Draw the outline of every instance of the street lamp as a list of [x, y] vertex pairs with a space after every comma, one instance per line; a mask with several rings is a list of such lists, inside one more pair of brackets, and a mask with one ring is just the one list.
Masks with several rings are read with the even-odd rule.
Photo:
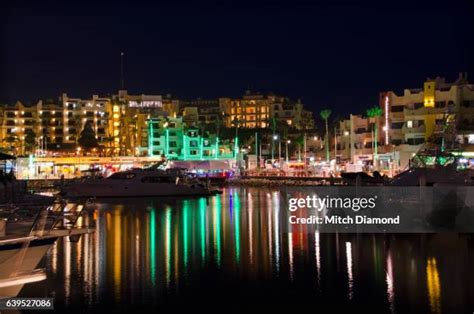
[[288, 144], [292, 143], [290, 142], [292, 141], [288, 139], [286, 142], [286, 163], [288, 164], [289, 159], [288, 158], [288, 153], [289, 155], [288, 150]]
[[274, 134], [273, 136], [272, 147], [272, 164], [273, 164], [275, 159], [274, 157], [275, 143], [274, 143], [277, 139], [278, 141], [278, 135]]

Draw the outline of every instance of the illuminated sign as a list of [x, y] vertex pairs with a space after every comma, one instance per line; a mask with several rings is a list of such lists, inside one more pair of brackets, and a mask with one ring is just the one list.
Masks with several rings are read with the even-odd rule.
[[150, 101], [129, 101], [129, 107], [136, 108], [162, 108], [163, 106], [162, 101], [158, 100], [154, 100]]
[[384, 107], [385, 115], [385, 124], [384, 128], [385, 136], [385, 144], [388, 145], [389, 143], [389, 115], [388, 110], [389, 112], [389, 97], [387, 96], [385, 96], [385, 109]]

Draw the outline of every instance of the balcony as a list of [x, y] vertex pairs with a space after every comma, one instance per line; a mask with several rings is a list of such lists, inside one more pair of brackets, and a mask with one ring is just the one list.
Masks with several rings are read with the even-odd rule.
[[405, 126], [402, 129], [403, 133], [406, 134], [415, 134], [419, 133], [420, 134], [424, 134], [426, 129], [424, 125], [421, 125], [421, 126], [410, 128], [409, 128]]
[[448, 113], [448, 107], [444, 107], [439, 108], [433, 107], [423, 107], [416, 109], [410, 109], [405, 107], [404, 110], [404, 114], [406, 117], [409, 116], [421, 116], [430, 115], [443, 114]]

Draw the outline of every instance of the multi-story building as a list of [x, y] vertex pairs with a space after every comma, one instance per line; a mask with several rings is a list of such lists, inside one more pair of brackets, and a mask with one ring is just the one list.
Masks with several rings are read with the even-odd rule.
[[[163, 119], [179, 119], [175, 121], [179, 138], [174, 139], [172, 127], [167, 128], [168, 136], [166, 143], [170, 144], [165, 155], [194, 156], [194, 141], [190, 140], [195, 130], [206, 134], [206, 139], [200, 134], [199, 151], [198, 156], [206, 158], [228, 154], [218, 138], [220, 127], [235, 127], [234, 121], [238, 121], [238, 126], [244, 128], [269, 128], [272, 120], [281, 122], [298, 129], [312, 128], [312, 117], [299, 101], [293, 102], [286, 98], [272, 95], [248, 94], [239, 99], [223, 98], [211, 100], [197, 100], [180, 102], [169, 95], [164, 97], [160, 95], [130, 95], [126, 90], [121, 90], [115, 95], [104, 97], [94, 95], [90, 98], [75, 98], [63, 93], [57, 101], [50, 100], [40, 101], [36, 104], [26, 106], [19, 102], [11, 106], [6, 106], [0, 115], [2, 128], [0, 135], [2, 141], [7, 138], [16, 153], [23, 153], [25, 149], [25, 137], [29, 129], [34, 131], [36, 143], [42, 150], [58, 149], [73, 152], [80, 149], [78, 142], [85, 125], [90, 125], [94, 131], [99, 144], [104, 150], [106, 155], [124, 155], [147, 156], [155, 150], [163, 152], [164, 146], [152, 145], [154, 150], [150, 150], [150, 120], [152, 125]], [[191, 133], [183, 135], [184, 124]], [[174, 152], [175, 146], [179, 148], [180, 152]], [[170, 127], [174, 123], [169, 122]]]
[[463, 133], [465, 128], [470, 128], [474, 123], [474, 85], [467, 82], [467, 75], [461, 74], [456, 81], [449, 83], [443, 78], [428, 79], [424, 84], [423, 88], [411, 89], [405, 89], [401, 96], [392, 91], [380, 93], [380, 105], [384, 112], [382, 119], [383, 131], [381, 135], [384, 144], [417, 146], [429, 141], [434, 141], [450, 130], [449, 122], [457, 132]]
[[110, 109], [112, 112], [112, 118], [109, 124], [109, 133], [113, 139], [112, 146], [115, 154], [128, 155], [145, 155], [148, 146], [147, 137], [147, 120], [151, 118], [162, 117], [176, 117], [179, 109], [179, 102], [168, 97], [164, 98], [160, 95], [130, 95], [126, 90], [122, 90], [116, 95], [112, 96], [110, 103]]
[[195, 99], [197, 100], [184, 101], [180, 104], [182, 109], [184, 120], [189, 126], [196, 126], [203, 123], [207, 124], [214, 123], [219, 123], [223, 118], [223, 109], [220, 102], [220, 99]]
[[92, 126], [96, 134], [96, 137], [101, 144], [107, 143], [109, 135], [107, 131], [110, 119], [110, 99], [106, 97], [100, 97], [97, 95], [93, 95], [91, 99], [70, 98], [67, 94], [62, 94], [61, 100], [62, 104], [62, 108], [50, 107], [42, 113], [45, 117], [54, 116], [57, 121], [59, 128], [62, 123], [62, 143], [66, 143], [73, 144], [77, 142], [84, 127], [88, 122]]
[[344, 160], [355, 162], [366, 161], [373, 164], [373, 158], [375, 141], [374, 124], [377, 124], [378, 134], [377, 133], [378, 162], [389, 165], [394, 169], [400, 169], [405, 167], [412, 156], [425, 145], [439, 146], [443, 142], [450, 142], [452, 146], [447, 148], [455, 148], [462, 149], [474, 143], [474, 85], [468, 83], [466, 75], [461, 74], [457, 80], [448, 84], [444, 78], [428, 79], [424, 84], [423, 88], [413, 89], [405, 89], [402, 95], [397, 95], [394, 91], [380, 93], [380, 105], [382, 109], [382, 116], [377, 118], [369, 118], [361, 116], [351, 115], [351, 118], [340, 122], [336, 131], [336, 136], [331, 147], [334, 156], [334, 147], [336, 147], [338, 157]]
[[25, 151], [25, 137], [29, 129], [37, 134], [39, 126], [38, 119], [38, 106], [41, 106], [41, 101], [33, 105], [25, 105], [19, 101], [12, 105], [6, 105], [3, 110], [2, 115], [2, 119], [1, 138], [4, 146], [8, 146], [13, 151], [18, 154], [23, 154]]
[[299, 100], [295, 102], [288, 98], [272, 95], [264, 95], [248, 91], [240, 98], [226, 98], [186, 101], [181, 104], [181, 111], [185, 122], [189, 125], [196, 125], [199, 123], [217, 123], [229, 128], [237, 126], [244, 128], [266, 128], [270, 126], [273, 119], [281, 123], [284, 123], [297, 129], [310, 129], [314, 127], [314, 123], [312, 113], [304, 109], [304, 105]]
[[224, 110], [224, 115], [226, 116], [225, 123], [226, 127], [234, 127], [237, 123], [240, 127], [247, 128], [267, 128], [270, 124], [270, 120], [272, 117], [270, 113], [272, 106], [276, 100], [276, 96], [267, 96], [259, 94], [252, 94], [248, 91], [241, 99], [221, 99], [221, 103]]
[[147, 121], [148, 125], [148, 152], [149, 156], [164, 156], [169, 159], [188, 160], [230, 159], [235, 157], [230, 143], [221, 141], [217, 136], [213, 135], [208, 137], [201, 135], [199, 129], [195, 127], [186, 127], [182, 117], [172, 118], [161, 117], [159, 118], [153, 118]]

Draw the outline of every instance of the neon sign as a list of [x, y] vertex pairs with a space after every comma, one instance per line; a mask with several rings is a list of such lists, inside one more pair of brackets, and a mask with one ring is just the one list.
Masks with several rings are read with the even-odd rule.
[[163, 106], [162, 101], [158, 100], [155, 100], [151, 101], [129, 101], [129, 107], [136, 108], [162, 108]]

